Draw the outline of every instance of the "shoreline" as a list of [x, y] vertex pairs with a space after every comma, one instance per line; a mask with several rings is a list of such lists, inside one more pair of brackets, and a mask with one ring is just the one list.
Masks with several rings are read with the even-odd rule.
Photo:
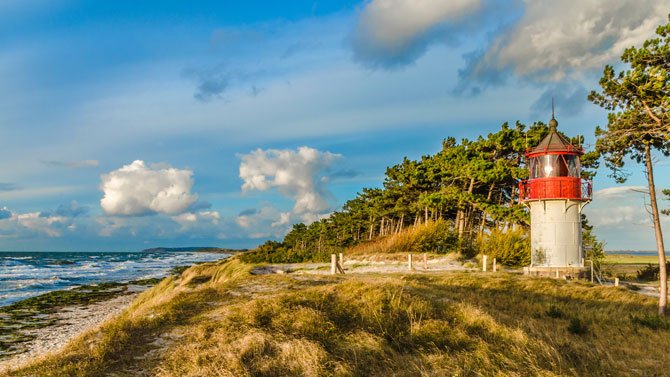
[[109, 299], [82, 306], [78, 305], [63, 306], [49, 316], [55, 323], [39, 328], [19, 330], [34, 339], [20, 343], [21, 352], [0, 360], [0, 372], [6, 372], [20, 367], [28, 362], [62, 350], [70, 341], [99, 326], [106, 321], [118, 315], [127, 309], [135, 297], [150, 287], [146, 286], [142, 289], [128, 293], [117, 295]]
[[[208, 262], [196, 262], [191, 264], [174, 266], [167, 275], [162, 277], [121, 282], [112, 281], [51, 291], [40, 295], [26, 298], [4, 306], [0, 306], [0, 373], [19, 368], [26, 363], [60, 351], [72, 340], [98, 327], [106, 321], [122, 313], [140, 293], [154, 286], [167, 277], [180, 275], [185, 270], [195, 265]], [[229, 258], [231, 254], [223, 254], [220, 260]]]

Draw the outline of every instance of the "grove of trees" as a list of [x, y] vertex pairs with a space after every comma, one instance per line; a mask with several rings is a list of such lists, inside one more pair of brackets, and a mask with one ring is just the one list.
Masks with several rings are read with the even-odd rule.
[[[529, 127], [517, 122], [513, 127], [504, 122], [499, 131], [472, 140], [448, 138], [443, 141], [442, 150], [433, 155], [426, 155], [417, 160], [405, 159], [400, 163], [386, 169], [383, 188], [365, 188], [330, 216], [309, 225], [295, 224], [282, 242], [270, 241], [245, 257], [248, 261], [299, 262], [313, 260], [328, 260], [329, 254], [354, 245], [399, 233], [406, 229], [431, 221], [444, 220], [450, 227], [442, 236], [444, 242], [432, 242], [436, 247], [435, 252], [468, 251], [474, 252], [475, 240], [486, 232], [511, 230], [529, 227], [529, 216], [526, 208], [518, 202], [518, 181], [529, 177], [524, 162], [524, 155], [527, 148], [536, 146], [550, 130], [544, 123], [538, 122]], [[594, 174], [588, 169], [598, 166], [598, 155], [590, 151], [582, 158], [583, 176], [588, 178]], [[581, 135], [571, 141], [577, 145], [583, 141]]]

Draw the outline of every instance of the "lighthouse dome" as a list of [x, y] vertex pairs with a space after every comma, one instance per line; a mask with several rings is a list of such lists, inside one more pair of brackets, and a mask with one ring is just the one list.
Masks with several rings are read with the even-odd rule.
[[532, 155], [541, 153], [562, 152], [582, 153], [582, 150], [574, 145], [557, 131], [558, 122], [553, 117], [549, 123], [549, 133], [536, 147], [529, 151], [529, 154]]

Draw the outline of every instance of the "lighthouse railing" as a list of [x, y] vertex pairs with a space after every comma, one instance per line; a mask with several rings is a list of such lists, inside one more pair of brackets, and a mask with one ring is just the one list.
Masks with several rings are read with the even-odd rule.
[[521, 181], [519, 183], [519, 201], [522, 202], [532, 200], [555, 199], [565, 199], [587, 201], [592, 200], [592, 181], [587, 179], [572, 177], [551, 177], [547, 178], [539, 178]]

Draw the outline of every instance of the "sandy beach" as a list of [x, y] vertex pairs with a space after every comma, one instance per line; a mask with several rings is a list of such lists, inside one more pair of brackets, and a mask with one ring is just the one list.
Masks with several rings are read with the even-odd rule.
[[23, 330], [26, 334], [34, 335], [35, 339], [21, 345], [25, 352], [0, 361], [0, 371], [17, 368], [27, 362], [60, 350], [73, 339], [87, 331], [96, 328], [106, 320], [117, 315], [126, 309], [139, 292], [134, 292], [118, 296], [107, 300], [84, 306], [68, 306], [51, 315], [57, 322], [53, 325], [37, 329]]

